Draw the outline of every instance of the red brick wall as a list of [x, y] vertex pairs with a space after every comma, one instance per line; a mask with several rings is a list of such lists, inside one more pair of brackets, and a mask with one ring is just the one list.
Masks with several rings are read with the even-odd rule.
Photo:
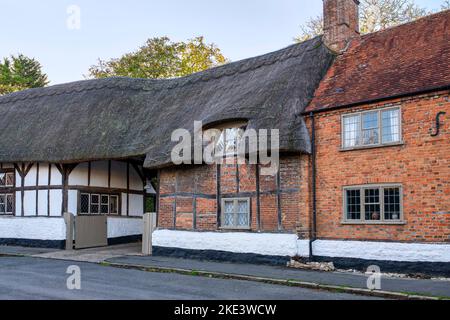
[[[249, 165], [223, 164], [220, 168], [220, 194], [222, 198], [251, 198], [251, 231], [284, 232], [291, 232], [298, 231], [303, 238], [309, 238], [309, 196], [307, 189], [309, 176], [308, 167], [308, 156], [285, 156], [281, 159], [279, 180], [274, 176], [266, 176], [260, 175], [259, 185], [260, 195], [260, 211], [258, 224], [256, 165]], [[158, 222], [160, 227], [174, 229], [174, 221], [178, 230], [190, 230], [213, 231], [219, 229], [217, 215], [217, 166], [187, 166], [164, 169], [160, 171], [160, 206]], [[281, 223], [279, 226], [278, 209], [278, 199], [280, 199], [281, 215]], [[176, 210], [176, 219], [173, 218]]]
[[[387, 102], [323, 113], [316, 115], [317, 167], [317, 199], [318, 237], [324, 239], [390, 240], [395, 241], [439, 242], [450, 242], [450, 112], [449, 91], [437, 94], [417, 96], [412, 98], [394, 100]], [[384, 183], [400, 183], [403, 187], [404, 215], [407, 225], [345, 225], [341, 223], [343, 216], [343, 186]], [[342, 152], [341, 147], [341, 114], [397, 105], [401, 107], [404, 145]], [[430, 137], [430, 129], [435, 127], [435, 118], [439, 111], [448, 112], [443, 121], [439, 137]], [[308, 119], [308, 127], [312, 123]]]

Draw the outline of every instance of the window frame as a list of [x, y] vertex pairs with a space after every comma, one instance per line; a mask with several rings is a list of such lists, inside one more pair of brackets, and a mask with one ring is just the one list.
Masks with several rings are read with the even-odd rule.
[[[104, 215], [109, 216], [122, 216], [121, 209], [121, 198], [120, 194], [116, 193], [101, 192], [97, 192], [93, 193], [80, 190], [78, 193], [78, 215], [83, 216], [100, 216]], [[90, 212], [86, 213], [81, 212], [81, 199], [82, 195], [87, 195], [89, 201], [88, 205], [89, 211]], [[92, 201], [92, 196], [99, 196], [99, 202], [94, 205], [99, 205], [99, 213], [92, 213], [91, 209]], [[108, 196], [108, 213], [101, 213], [102, 199], [103, 196]], [[112, 213], [111, 206], [111, 197], [117, 197], [117, 212]]]
[[[0, 195], [4, 196], [5, 200], [5, 211], [4, 213], [0, 212], [0, 216], [14, 216], [15, 214], [15, 208], [16, 194], [15, 190], [16, 184], [16, 174], [15, 169], [0, 169], [0, 173], [4, 173], [5, 175], [5, 184], [7, 180], [6, 177], [7, 174], [12, 174], [12, 185], [0, 185]], [[11, 198], [12, 204], [12, 208], [11, 212], [7, 212], [7, 199], [9, 195]]]
[[[357, 112], [347, 113], [341, 115], [341, 150], [345, 151], [363, 149], [401, 145], [404, 144], [403, 138], [402, 115], [402, 110], [401, 106], [393, 106], [395, 107], [390, 107], [375, 109], [366, 110]], [[382, 113], [390, 110], [398, 110], [399, 114], [399, 140], [397, 141], [383, 143], [383, 136]], [[378, 112], [378, 136], [379, 142], [375, 144], [362, 144], [363, 136], [363, 114]], [[353, 116], [359, 116], [359, 127], [358, 129], [360, 144], [353, 146], [346, 146], [345, 125], [345, 118]]]
[[[221, 224], [220, 229], [227, 230], [247, 230], [245, 231], [251, 230], [251, 199], [249, 198], [222, 198], [221, 201]], [[233, 205], [234, 209], [233, 214], [235, 217], [238, 213], [238, 207], [239, 209], [238, 203], [242, 201], [246, 201], [247, 203], [248, 210], [247, 214], [248, 220], [248, 226], [242, 227], [244, 226], [235, 226], [237, 225], [229, 226], [224, 226], [223, 223], [225, 220], [225, 210], [224, 210], [226, 202], [230, 202], [233, 201]]]
[[[404, 219], [403, 188], [402, 184], [369, 184], [365, 185], [349, 186], [343, 187], [343, 193], [342, 191], [343, 199], [343, 218], [341, 224], [361, 224], [388, 225], [403, 225], [407, 223]], [[399, 219], [393, 220], [385, 219], [385, 189], [393, 189], [395, 188], [399, 189], [400, 213]], [[379, 189], [380, 203], [380, 220], [366, 220], [365, 207], [366, 203], [365, 200], [365, 191], [369, 189]], [[359, 190], [361, 199], [360, 200], [360, 219], [348, 219], [347, 192], [347, 191], [351, 190]]]

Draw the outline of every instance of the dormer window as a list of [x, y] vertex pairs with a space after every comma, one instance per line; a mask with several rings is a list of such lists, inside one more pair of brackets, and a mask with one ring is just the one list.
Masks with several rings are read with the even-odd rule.
[[238, 152], [238, 147], [241, 140], [244, 135], [246, 127], [246, 122], [236, 122], [234, 123], [230, 123], [220, 126], [213, 128], [216, 130], [220, 131], [220, 135], [217, 136], [215, 146], [215, 155], [231, 156], [235, 156]]

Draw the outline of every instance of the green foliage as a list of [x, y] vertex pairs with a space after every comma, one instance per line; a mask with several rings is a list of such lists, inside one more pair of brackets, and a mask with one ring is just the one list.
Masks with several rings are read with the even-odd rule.
[[[360, 0], [360, 30], [362, 34], [374, 32], [405, 23], [409, 22], [430, 14], [426, 9], [420, 7], [412, 0]], [[301, 26], [301, 32], [299, 36], [295, 38], [295, 41], [302, 42], [310, 39], [316, 36], [323, 34], [323, 16], [318, 16], [307, 21], [305, 25]], [[445, 0], [445, 3], [442, 7], [442, 9], [449, 5], [450, 0]]]
[[167, 37], [160, 37], [147, 40], [146, 44], [134, 52], [126, 54], [120, 58], [107, 61], [99, 60], [98, 64], [90, 67], [89, 72], [89, 76], [95, 78], [102, 78], [114, 76], [120, 76], [136, 78], [171, 78], [184, 76], [226, 63], [227, 59], [222, 54], [219, 48], [214, 44], [206, 44], [203, 37], [198, 37], [186, 42], [173, 42]]
[[9, 58], [4, 58], [2, 63], [0, 61], [0, 95], [2, 95], [30, 88], [44, 87], [49, 83], [47, 75], [43, 73], [41, 64], [36, 60], [20, 54]]

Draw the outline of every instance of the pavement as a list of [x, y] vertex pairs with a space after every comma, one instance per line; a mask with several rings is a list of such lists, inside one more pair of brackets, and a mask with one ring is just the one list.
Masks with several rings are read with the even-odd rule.
[[[220, 279], [182, 275], [175, 273], [156, 273], [110, 267], [92, 263], [57, 260], [29, 257], [14, 257], [2, 256], [0, 260], [0, 299], [5, 300], [124, 300], [252, 300], [371, 300], [376, 298], [336, 292], [329, 292], [325, 291], [229, 279]], [[68, 276], [67, 268], [73, 264], [80, 268], [81, 290], [68, 290], [67, 285]]]
[[125, 269], [145, 270], [155, 272], [158, 276], [169, 272], [187, 275], [201, 275], [205, 277], [223, 278], [255, 282], [280, 284], [308, 288], [317, 288], [330, 291], [335, 291], [393, 298], [405, 299], [423, 297], [450, 298], [450, 281], [442, 279], [428, 280], [421, 279], [401, 278], [390, 276], [381, 276], [381, 291], [371, 291], [367, 289], [368, 276], [359, 273], [343, 272], [325, 272], [293, 269], [285, 267], [205, 261], [156, 256], [149, 257], [140, 255], [140, 244], [128, 244], [103, 248], [99, 248], [71, 251], [38, 249], [34, 248], [8, 247], [0, 246], [0, 255], [15, 255], [58, 260], [95, 263]]

